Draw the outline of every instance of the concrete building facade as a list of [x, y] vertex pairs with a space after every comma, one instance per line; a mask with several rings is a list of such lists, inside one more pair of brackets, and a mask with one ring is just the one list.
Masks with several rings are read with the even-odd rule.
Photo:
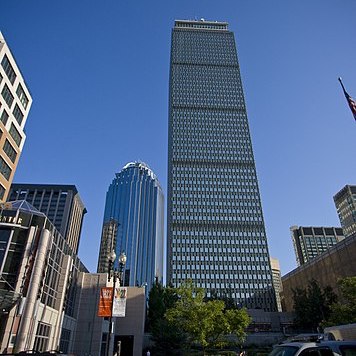
[[[109, 325], [108, 318], [103, 318], [98, 316], [98, 308], [100, 292], [100, 287], [112, 286], [112, 282], [107, 282], [107, 273], [81, 273], [77, 281], [78, 292], [77, 305], [77, 325], [81, 325], [76, 330], [75, 338], [70, 349], [76, 355], [91, 355], [96, 356], [105, 355], [108, 337]], [[121, 317], [113, 318], [114, 322], [114, 326], [109, 347], [109, 355], [116, 354], [120, 348], [121, 355], [130, 356], [141, 355], [143, 346], [145, 316], [146, 306], [145, 287], [127, 287], [127, 296], [125, 317]], [[70, 320], [64, 320], [63, 329], [65, 329], [67, 324], [70, 325]]]
[[298, 266], [302, 265], [317, 256], [321, 254], [328, 249], [344, 239], [343, 229], [338, 227], [313, 227], [293, 226], [290, 228], [293, 245], [296, 257], [297, 264]]
[[3, 36], [0, 31], [0, 202], [6, 201], [25, 141], [26, 137], [24, 129], [26, 122], [32, 103], [32, 98], [19, 68]]
[[[75, 311], [73, 306], [75, 298], [74, 284], [79, 272], [87, 271], [76, 255], [45, 215], [24, 201], [6, 202], [1, 211], [0, 229], [0, 352], [17, 352], [34, 349], [41, 351], [59, 349], [62, 332], [62, 324], [64, 315], [74, 320]], [[69, 331], [69, 339], [73, 337], [76, 323], [72, 322], [72, 327]]]
[[283, 287], [282, 296], [282, 306], [284, 311], [293, 311], [293, 289], [300, 288], [304, 289], [308, 286], [309, 281], [315, 279], [322, 288], [328, 286], [332, 287], [335, 293], [339, 294], [338, 286], [337, 283], [339, 279], [356, 275], [356, 234], [346, 238], [319, 255], [282, 277], [282, 283]]
[[356, 234], [356, 185], [347, 185], [342, 189], [334, 196], [334, 200], [337, 211], [340, 221], [345, 237], [352, 236], [350, 235]]
[[[43, 351], [58, 350], [66, 354], [99, 356], [104, 354], [108, 337], [109, 325], [108, 320], [98, 316], [98, 307], [101, 287], [112, 287], [113, 277], [109, 283], [107, 274], [90, 274], [78, 257], [46, 216], [25, 201], [15, 201], [4, 204], [0, 213], [0, 353], [10, 353], [31, 350]], [[114, 331], [110, 345], [111, 354], [117, 351], [117, 345], [121, 345], [122, 355], [132, 356], [142, 354], [146, 299], [145, 287], [132, 287], [127, 290], [126, 315], [122, 318], [114, 318]]]
[[271, 266], [273, 281], [274, 290], [276, 295], [277, 308], [278, 312], [282, 312], [281, 299], [280, 295], [282, 290], [281, 272], [280, 267], [279, 260], [271, 257], [270, 259], [271, 261]]
[[236, 302], [249, 308], [262, 308], [269, 311], [277, 310], [272, 283], [272, 276], [260, 196], [238, 60], [234, 35], [225, 22], [203, 20], [197, 21], [176, 20], [172, 32], [170, 70], [168, 179], [167, 282], [177, 286], [191, 279], [197, 286], [206, 289], [208, 296], [212, 293], [225, 294], [228, 290]]
[[10, 201], [21, 200], [25, 200], [38, 210], [45, 214], [54, 225], [59, 233], [64, 237], [68, 244], [77, 255], [78, 252], [84, 215], [87, 211], [80, 197], [76, 187], [73, 185], [36, 184], [25, 184], [17, 183], [12, 184], [8, 198]]

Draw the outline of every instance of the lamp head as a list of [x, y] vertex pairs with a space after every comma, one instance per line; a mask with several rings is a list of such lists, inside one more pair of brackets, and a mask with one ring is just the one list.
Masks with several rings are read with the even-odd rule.
[[124, 265], [126, 264], [127, 258], [127, 257], [124, 251], [122, 251], [119, 257], [119, 264]]
[[116, 254], [114, 250], [112, 250], [110, 254], [109, 253], [108, 258], [110, 262], [114, 262], [116, 258]]

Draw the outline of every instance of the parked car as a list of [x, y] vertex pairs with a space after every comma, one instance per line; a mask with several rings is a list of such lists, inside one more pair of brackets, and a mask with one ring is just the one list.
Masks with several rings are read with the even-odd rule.
[[356, 340], [354, 341], [331, 341], [309, 342], [293, 342], [280, 344], [275, 346], [269, 356], [356, 356]]

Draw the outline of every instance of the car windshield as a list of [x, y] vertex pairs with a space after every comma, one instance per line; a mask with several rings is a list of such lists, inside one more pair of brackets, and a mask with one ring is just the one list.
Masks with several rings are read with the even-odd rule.
[[298, 350], [300, 348], [296, 346], [286, 346], [280, 345], [282, 346], [276, 346], [269, 355], [270, 356], [294, 356]]

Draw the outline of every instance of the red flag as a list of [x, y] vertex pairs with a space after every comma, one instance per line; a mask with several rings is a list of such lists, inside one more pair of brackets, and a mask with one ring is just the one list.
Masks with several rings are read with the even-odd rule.
[[346, 91], [342, 82], [341, 78], [338, 78], [339, 81], [341, 85], [345, 96], [352, 113], [354, 117], [354, 118], [356, 122], [356, 102]]
[[111, 287], [102, 287], [100, 290], [100, 296], [98, 308], [98, 316], [103, 317], [108, 317], [112, 316], [112, 300], [113, 288]]

